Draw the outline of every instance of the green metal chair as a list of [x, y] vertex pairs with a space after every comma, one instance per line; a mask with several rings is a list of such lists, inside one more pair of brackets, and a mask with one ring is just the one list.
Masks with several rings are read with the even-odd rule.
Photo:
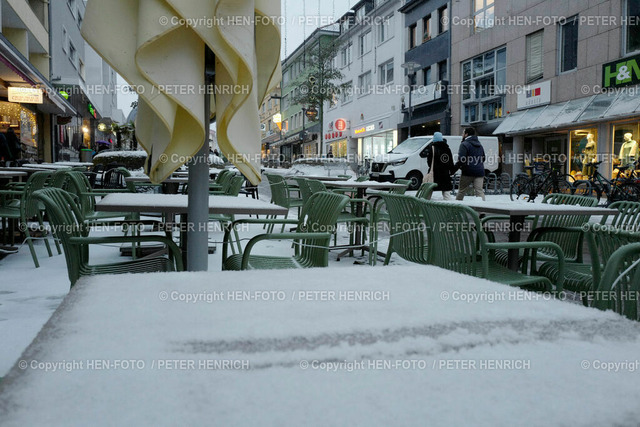
[[[269, 173], [265, 173], [270, 186], [271, 194], [271, 202], [277, 205], [288, 209], [297, 208], [299, 213], [303, 203], [302, 199], [291, 198], [286, 180], [283, 176]], [[270, 233], [273, 229], [273, 223], [267, 228]], [[288, 212], [285, 216], [285, 219], [288, 218]], [[284, 223], [281, 230], [284, 231]], [[271, 217], [275, 219], [275, 216]]]
[[[575, 228], [575, 233], [585, 233], [589, 249], [590, 261], [578, 263], [566, 263], [564, 271], [564, 289], [581, 294], [584, 305], [589, 305], [590, 292], [599, 288], [603, 270], [616, 250], [621, 247], [633, 243], [640, 242], [640, 233], [631, 233], [613, 226], [591, 223]], [[538, 267], [537, 273], [556, 281], [560, 275], [558, 263], [553, 260], [547, 260]], [[537, 263], [537, 259], [534, 255], [531, 263]]]
[[[276, 269], [322, 267], [328, 266], [328, 254], [331, 234], [335, 231], [337, 219], [340, 213], [349, 200], [347, 196], [326, 192], [320, 192], [312, 195], [304, 206], [298, 220], [278, 219], [243, 219], [235, 221], [225, 233], [225, 244], [223, 248], [223, 270]], [[230, 239], [230, 232], [239, 224], [296, 224], [296, 231], [285, 233], [271, 233], [263, 234], [253, 237], [248, 243], [241, 254], [235, 254], [228, 256], [228, 246], [233, 244]], [[283, 240], [290, 239], [294, 241], [295, 251], [293, 257], [284, 257], [250, 254], [257, 243], [267, 240]]]
[[613, 252], [606, 265], [600, 282], [594, 293], [593, 306], [599, 309], [606, 310], [610, 309], [632, 320], [640, 321], [640, 242], [623, 246]]
[[422, 183], [418, 190], [417, 189], [416, 197], [422, 199], [427, 200], [431, 200], [432, 195], [438, 184], [434, 183]]
[[418, 198], [389, 194], [382, 195], [388, 214], [389, 233], [391, 235], [387, 252], [385, 258], [384, 265], [388, 265], [391, 257], [392, 253], [396, 252], [400, 257], [408, 261], [420, 264], [429, 264], [428, 254], [429, 228], [426, 226], [425, 219], [422, 213], [423, 207]]
[[[0, 217], [19, 222], [19, 227], [25, 234], [25, 241], [27, 242], [35, 267], [38, 268], [39, 264], [33, 241], [41, 239], [32, 236], [28, 221], [34, 217], [38, 223], [38, 228], [43, 234], [42, 240], [43, 240], [49, 257], [53, 256], [50, 244], [48, 238], [48, 231], [44, 225], [44, 206], [32, 197], [34, 192], [46, 187], [50, 179], [52, 172], [48, 171], [40, 171], [32, 174], [28, 179], [24, 187], [20, 191], [14, 190], [4, 191], [0, 192], [0, 196], [9, 197], [14, 197], [14, 200], [0, 207]], [[55, 240], [58, 253], [60, 253], [60, 247]]]
[[[168, 271], [183, 271], [181, 254], [179, 248], [171, 239], [161, 236], [125, 236], [87, 237], [89, 227], [73, 195], [57, 188], [45, 188], [34, 193], [33, 198], [43, 203], [50, 221], [57, 231], [57, 235], [63, 246], [71, 286], [74, 286], [80, 277], [101, 274], [113, 274], [136, 273]], [[98, 244], [139, 243], [158, 242], [165, 244], [168, 249], [168, 258], [162, 256], [146, 257], [141, 259], [116, 263], [101, 264], [95, 265], [89, 264], [89, 245]]]
[[[620, 212], [614, 215], [609, 225], [631, 232], [640, 232], [640, 202], [622, 201], [611, 203], [607, 208], [616, 209]], [[600, 224], [607, 224], [609, 221], [609, 216], [604, 215]]]
[[[419, 200], [423, 207], [422, 212], [430, 229], [429, 243], [428, 263], [453, 271], [535, 291], [550, 291], [561, 292], [563, 288], [564, 266], [564, 255], [559, 245], [549, 242], [492, 243], [488, 239], [477, 213], [466, 205]], [[523, 263], [521, 272], [511, 270], [495, 261], [495, 253], [497, 249], [507, 250], [512, 249], [528, 249], [533, 251], [533, 260], [537, 250], [548, 249], [555, 252], [560, 274], [554, 282], [543, 276], [536, 275], [534, 263]]]
[[[224, 193], [220, 192], [209, 192], [213, 195], [219, 195], [231, 197], [237, 197], [245, 180], [244, 176], [233, 176]], [[235, 220], [235, 216], [232, 214], [209, 214], [209, 222], [217, 222], [221, 224], [224, 229]], [[234, 229], [238, 250], [241, 251], [241, 248], [237, 231]], [[236, 251], [232, 247], [232, 250]]]
[[231, 178], [236, 174], [230, 170], [226, 169], [220, 172], [217, 176], [214, 182], [209, 184], [209, 191], [223, 191], [228, 184]]

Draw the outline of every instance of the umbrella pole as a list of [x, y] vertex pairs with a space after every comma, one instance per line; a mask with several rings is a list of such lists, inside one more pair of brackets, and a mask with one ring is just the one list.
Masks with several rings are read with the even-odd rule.
[[214, 84], [215, 66], [215, 58], [213, 52], [205, 45], [205, 84], [207, 88], [205, 92], [204, 113], [205, 135], [203, 145], [194, 158], [190, 161], [189, 166], [188, 189], [189, 187], [188, 200], [187, 257], [186, 270], [191, 271], [208, 271], [208, 227], [209, 205], [209, 135], [210, 113], [210, 97], [208, 88]]

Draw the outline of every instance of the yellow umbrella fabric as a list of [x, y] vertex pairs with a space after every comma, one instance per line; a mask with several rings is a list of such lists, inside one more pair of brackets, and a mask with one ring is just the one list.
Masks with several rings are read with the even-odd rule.
[[254, 185], [260, 181], [260, 137], [258, 108], [268, 93], [274, 89], [281, 79], [280, 58], [280, 0], [89, 0], [82, 27], [83, 38], [140, 94], [136, 124], [136, 136], [142, 147], [148, 152], [147, 171], [152, 181], [160, 182], [197, 153], [210, 129], [204, 126], [204, 97], [208, 95], [204, 84], [205, 44], [215, 53], [215, 89], [211, 95], [211, 118], [216, 118], [218, 143], [222, 152]]

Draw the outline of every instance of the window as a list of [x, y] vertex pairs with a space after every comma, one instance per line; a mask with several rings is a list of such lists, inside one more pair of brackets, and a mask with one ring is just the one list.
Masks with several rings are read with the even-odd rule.
[[384, 85], [389, 84], [393, 82], [394, 78], [393, 59], [379, 66], [379, 84]]
[[71, 41], [69, 41], [69, 58], [73, 65], [77, 68], [77, 52], [75, 47]]
[[625, 52], [630, 53], [640, 51], [640, 3], [636, 0], [626, 0], [626, 17], [627, 19], [625, 35]]
[[[487, 52], [462, 63], [462, 91], [463, 115], [464, 123], [492, 120], [502, 117], [504, 113], [504, 92], [503, 88], [506, 83], [506, 49], [505, 47]], [[443, 76], [441, 70], [446, 70], [446, 60], [438, 65], [439, 76]]]
[[352, 100], [353, 90], [353, 86], [352, 82], [348, 82], [342, 90], [341, 97], [341, 102], [344, 104], [349, 102]]
[[83, 17], [79, 9], [78, 8], [77, 15], [77, 19], [79, 28], [80, 27], [82, 26], [83, 18]]
[[365, 7], [363, 6], [356, 11], [356, 23], [360, 23], [364, 21], [365, 16], [366, 12]]
[[289, 95], [285, 95], [282, 99], [282, 109], [287, 109], [289, 106]]
[[447, 64], [447, 60], [438, 63], [438, 80], [441, 81], [448, 81]]
[[409, 34], [408, 32], [409, 39], [408, 41], [409, 49], [410, 49], [414, 48], [417, 44], [416, 35], [417, 30], [417, 26], [418, 25], [414, 24], [408, 27]]
[[441, 34], [449, 30], [449, 24], [448, 9], [446, 5], [438, 10], [438, 34]]
[[560, 45], [559, 52], [560, 57], [559, 59], [560, 73], [575, 70], [577, 66], [578, 36], [578, 21], [577, 17], [570, 18], [566, 23], [560, 25], [560, 32], [559, 41]]
[[351, 59], [352, 53], [352, 44], [348, 44], [341, 52], [341, 66], [344, 67], [348, 65], [352, 62], [352, 57]]
[[422, 42], [425, 42], [431, 39], [431, 15], [427, 15], [427, 16], [423, 18], [423, 35]]
[[362, 56], [367, 53], [371, 50], [371, 32], [370, 30], [360, 36], [359, 41], [359, 52], [360, 56]]
[[425, 85], [425, 86], [430, 84], [432, 80], [431, 75], [431, 67], [427, 67], [423, 69], [423, 85]]
[[494, 26], [494, 18], [495, 14], [494, 5], [494, 0], [474, 0], [474, 17], [475, 31], [478, 32], [483, 30]]
[[62, 48], [63, 52], [67, 53], [68, 51], [69, 40], [68, 39], [68, 35], [67, 31], [65, 27], [62, 27]]
[[85, 81], [85, 67], [84, 63], [80, 58], [79, 61], [79, 74], [82, 80]]
[[369, 93], [371, 89], [371, 71], [368, 71], [358, 77], [358, 85], [359, 91], [361, 95], [365, 95]]
[[526, 42], [526, 82], [529, 83], [541, 79], [543, 76], [544, 67], [543, 60], [543, 38], [544, 32], [542, 30], [527, 36]]
[[379, 33], [379, 44], [384, 42], [393, 36], [394, 16], [390, 15], [383, 19], [379, 27], [380, 32]]
[[68, 6], [71, 11], [71, 12], [75, 19], [76, 13], [76, 0], [67, 0], [67, 2]]

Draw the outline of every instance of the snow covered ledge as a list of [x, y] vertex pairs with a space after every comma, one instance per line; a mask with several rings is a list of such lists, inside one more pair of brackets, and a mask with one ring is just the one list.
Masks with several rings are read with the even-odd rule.
[[640, 325], [618, 316], [428, 266], [401, 266], [393, 267], [353, 267], [304, 270], [157, 274], [85, 278], [76, 286], [0, 385], [0, 410], [3, 426], [47, 425], [265, 425], [415, 425], [446, 426], [472, 424], [477, 426], [546, 425], [635, 425], [640, 416], [637, 400], [637, 362], [640, 352]]

